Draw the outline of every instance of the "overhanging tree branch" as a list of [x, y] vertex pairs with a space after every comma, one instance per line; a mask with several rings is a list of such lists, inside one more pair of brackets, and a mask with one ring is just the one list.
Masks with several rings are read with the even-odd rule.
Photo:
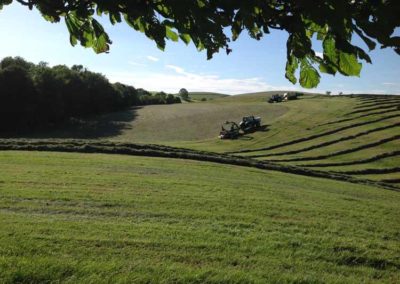
[[[111, 42], [104, 28], [95, 20], [95, 16], [107, 16], [113, 25], [124, 21], [135, 30], [143, 33], [161, 49], [165, 48], [167, 40], [176, 41], [180, 39], [187, 44], [192, 41], [198, 50], [206, 50], [208, 60], [223, 48], [228, 54], [231, 50], [229, 41], [238, 39], [242, 31], [246, 30], [251, 37], [257, 40], [268, 34], [270, 29], [288, 32], [286, 76], [292, 83], [297, 83], [296, 72], [300, 68], [300, 84], [304, 87], [316, 87], [319, 82], [319, 72], [333, 74], [339, 73], [348, 76], [359, 76], [361, 68], [361, 61], [371, 62], [367, 53], [361, 48], [352, 44], [352, 38], [355, 33], [364, 40], [370, 50], [374, 49], [378, 42], [382, 48], [391, 48], [400, 54], [400, 37], [393, 36], [393, 31], [400, 26], [400, 6], [396, 0], [357, 1], [349, 0], [318, 0], [314, 1], [282, 0], [267, 1], [263, 0], [241, 1], [211, 0], [115, 0], [111, 1], [97, 0], [15, 0], [19, 3], [30, 8], [36, 7], [45, 19], [52, 22], [57, 22], [64, 18], [68, 28], [72, 45], [79, 43], [83, 46], [92, 48], [97, 53], [108, 52]], [[315, 36], [322, 43], [324, 58], [317, 58], [311, 43]], [[0, 0], [0, 8], [13, 2], [13, 0]], [[232, 34], [226, 34], [227, 29], [231, 30]]]

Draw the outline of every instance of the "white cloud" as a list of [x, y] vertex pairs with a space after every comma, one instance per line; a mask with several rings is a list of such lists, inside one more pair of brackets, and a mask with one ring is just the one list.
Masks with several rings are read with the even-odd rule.
[[315, 52], [315, 55], [318, 57], [323, 58], [323, 53], [321, 52]]
[[[246, 78], [223, 78], [216, 75], [198, 74], [185, 71], [184, 68], [174, 65], [166, 65], [167, 72], [151, 73], [143, 73], [121, 72], [117, 73], [107, 74], [111, 81], [114, 82], [118, 81], [127, 84], [132, 85], [137, 88], [142, 88], [153, 91], [157, 91], [161, 90], [172, 93], [176, 93], [181, 88], [185, 88], [191, 91], [206, 91], [230, 94], [236, 94], [277, 90], [294, 90], [300, 88], [283, 86], [273, 86], [266, 83], [263, 79], [258, 77]], [[312, 90], [315, 92], [318, 90]]]
[[145, 57], [149, 60], [155, 62], [159, 61], [159, 58], [152, 56], [148, 55], [150, 56]]
[[139, 66], [142, 67], [147, 65], [145, 64], [133, 61], [128, 61], [128, 64], [134, 66]]
[[171, 69], [175, 71], [176, 73], [181, 74], [187, 75], [189, 73], [184, 72], [184, 69], [178, 66], [172, 65], [166, 65], [165, 67], [169, 69]]
[[400, 86], [400, 84], [392, 82], [383, 82], [382, 85], [389, 86]]

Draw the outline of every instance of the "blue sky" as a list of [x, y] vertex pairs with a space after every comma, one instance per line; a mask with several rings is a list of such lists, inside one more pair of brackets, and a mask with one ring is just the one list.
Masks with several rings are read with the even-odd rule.
[[[7, 56], [21, 56], [32, 62], [46, 61], [51, 65], [62, 64], [68, 65], [81, 64], [93, 71], [103, 73], [113, 82], [119, 81], [140, 88], [157, 91], [176, 92], [182, 87], [192, 91], [209, 91], [233, 94], [272, 90], [293, 89], [302, 90], [298, 85], [293, 85], [285, 79], [284, 75], [287, 33], [281, 32], [274, 32], [260, 41], [251, 40], [244, 33], [238, 41], [231, 44], [233, 51], [229, 56], [223, 51], [207, 61], [205, 52], [198, 52], [192, 44], [188, 46], [182, 43], [167, 42], [166, 51], [160, 51], [151, 40], [123, 24], [112, 26], [106, 19], [102, 21], [113, 42], [110, 53], [97, 55], [91, 50], [79, 46], [73, 47], [69, 44], [69, 36], [64, 22], [53, 24], [44, 21], [36, 10], [31, 11], [17, 3], [4, 7], [0, 14], [0, 33], [3, 39], [0, 48], [0, 58]], [[370, 54], [374, 64], [363, 63], [362, 77], [351, 77], [322, 75], [320, 86], [312, 91], [328, 91], [350, 93], [383, 93], [400, 94], [400, 56], [390, 49], [377, 49]], [[317, 44], [316, 50], [321, 51]]]

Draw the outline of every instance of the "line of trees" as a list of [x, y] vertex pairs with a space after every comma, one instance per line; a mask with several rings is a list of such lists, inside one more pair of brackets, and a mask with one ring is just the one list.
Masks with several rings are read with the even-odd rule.
[[24, 128], [53, 125], [64, 121], [72, 117], [79, 117], [109, 112], [123, 109], [133, 106], [153, 104], [164, 104], [181, 103], [180, 98], [163, 92], [152, 94], [148, 91], [119, 83], [111, 84], [104, 75], [92, 72], [80, 65], [75, 65], [70, 68], [64, 65], [50, 67], [45, 63], [34, 64], [19, 57], [6, 57], [0, 63], [0, 131], [13, 131]]

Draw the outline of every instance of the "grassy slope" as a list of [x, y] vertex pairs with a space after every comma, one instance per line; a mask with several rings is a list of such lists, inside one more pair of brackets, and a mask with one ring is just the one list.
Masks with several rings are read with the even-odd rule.
[[[320, 123], [334, 119], [344, 113], [344, 110], [349, 109], [352, 105], [352, 100], [346, 97], [336, 98], [331, 98], [324, 96], [311, 95], [302, 97], [300, 100], [287, 102], [278, 104], [270, 104], [266, 102], [266, 98], [272, 93], [255, 93], [257, 94], [243, 95], [224, 98], [222, 102], [236, 103], [239, 105], [256, 104], [265, 106], [265, 114], [272, 114], [263, 118], [263, 123], [268, 125], [266, 131], [257, 132], [253, 133], [234, 141], [221, 141], [215, 138], [192, 142], [178, 143], [172, 143], [175, 145], [188, 147], [198, 149], [203, 149], [222, 152], [256, 148], [275, 144], [286, 141], [309, 134], [314, 134], [316, 130], [312, 128]], [[273, 113], [283, 107], [287, 110], [284, 114], [278, 117], [274, 116]]]
[[[226, 152], [248, 150], [250, 152], [238, 154], [263, 160], [280, 162], [286, 165], [315, 166], [317, 170], [350, 172], [356, 170], [365, 169], [398, 168], [398, 153], [383, 163], [379, 158], [357, 167], [357, 162], [400, 150], [400, 96], [380, 96], [376, 97], [360, 96], [351, 97], [347, 96], [333, 97], [311, 94], [303, 96], [299, 100], [276, 104], [268, 104], [266, 99], [276, 91], [235, 96], [220, 97], [211, 101], [173, 105], [148, 106], [127, 111], [109, 114], [82, 124], [43, 134], [36, 134], [36, 137], [82, 138], [86, 137], [119, 141], [163, 144], [180, 147], [217, 152]], [[262, 130], [244, 136], [232, 141], [224, 141], [217, 139], [221, 123], [227, 120], [239, 121], [242, 116], [250, 114], [261, 116], [264, 126]], [[317, 164], [340, 163], [333, 167], [316, 167]], [[400, 172], [395, 171], [389, 174], [396, 178]], [[270, 149], [264, 149], [272, 146], [277, 146]], [[362, 178], [370, 178], [364, 174]], [[352, 151], [340, 153], [346, 150]]]
[[196, 100], [198, 101], [204, 98], [208, 100], [213, 100], [219, 98], [225, 97], [229, 95], [219, 93], [207, 92], [190, 92], [190, 94], [189, 95], [192, 100]]
[[269, 105], [262, 96], [255, 100], [234, 100], [227, 98], [221, 98], [206, 102], [191, 103], [168, 105], [154, 105], [136, 108], [128, 111], [117, 112], [86, 120], [85, 123], [67, 127], [54, 131], [44, 133], [36, 132], [30, 137], [87, 138], [94, 138], [133, 142], [179, 144], [183, 141], [196, 141], [201, 140], [212, 141], [216, 140], [223, 122], [230, 120], [239, 122], [244, 115], [254, 115], [261, 116], [263, 120], [269, 123], [276, 120], [287, 111], [287, 107], [283, 105]]
[[68, 154], [25, 152], [0, 152], [0, 283], [60, 281], [69, 283], [150, 282], [241, 282], [342, 283], [379, 282], [398, 283], [400, 279], [400, 233], [400, 195], [396, 192], [339, 182], [202, 162], [92, 154]]

